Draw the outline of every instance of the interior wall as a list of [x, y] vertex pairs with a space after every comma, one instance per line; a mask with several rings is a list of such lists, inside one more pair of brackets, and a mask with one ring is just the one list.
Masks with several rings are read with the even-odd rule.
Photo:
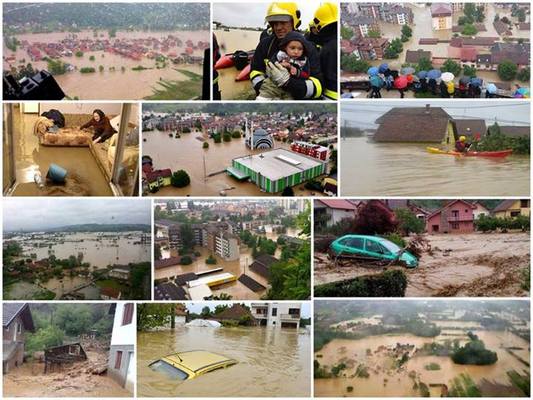
[[40, 113], [41, 113], [50, 109], [56, 109], [60, 111], [64, 114], [91, 114], [94, 109], [101, 109], [105, 114], [116, 115], [120, 114], [121, 107], [121, 103], [90, 103], [68, 102], [40, 102]]

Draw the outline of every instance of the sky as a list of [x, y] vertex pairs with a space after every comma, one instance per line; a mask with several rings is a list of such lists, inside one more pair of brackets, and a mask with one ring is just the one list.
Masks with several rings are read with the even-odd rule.
[[[496, 120], [503, 125], [530, 125], [529, 105], [527, 102], [507, 101], [492, 102], [487, 100], [469, 101], [431, 100], [431, 107], [442, 107], [449, 114], [453, 117], [460, 119], [475, 118], [483, 118], [491, 124]], [[387, 111], [394, 107], [400, 107], [405, 105], [397, 101], [382, 101], [378, 102], [369, 101], [367, 102], [359, 102], [351, 104], [343, 104], [341, 107], [341, 126], [344, 126], [346, 120], [347, 126], [366, 128], [375, 128], [374, 121]], [[417, 102], [415, 103], [410, 103], [408, 107], [424, 107], [426, 102]]]
[[[216, 301], [218, 302], [200, 302], [202, 303], [195, 302], [191, 303], [187, 303], [187, 308], [190, 312], [199, 313], [201, 312], [203, 307], [209, 306], [211, 310], [214, 310], [216, 305], [225, 304], [230, 305], [234, 304], [230, 302], [222, 302]], [[310, 306], [310, 302], [302, 302], [301, 315], [304, 318], [309, 318], [311, 315]], [[250, 306], [252, 302], [237, 302], [238, 303], [243, 303], [248, 306]]]
[[[262, 3], [255, 2], [246, 4], [238, 3], [217, 3], [213, 4], [213, 21], [221, 22], [226, 25], [231, 26], [266, 27], [264, 22], [266, 11], [270, 2]], [[301, 28], [307, 27], [320, 3], [316, 2], [302, 1], [297, 2], [300, 7], [302, 18]]]
[[41, 198], [22, 198], [3, 198], [3, 231], [22, 230], [41, 230], [45, 228], [52, 228], [62, 226], [91, 223], [108, 224], [151, 224], [150, 200], [146, 199], [101, 199], [97, 198], [83, 199]]

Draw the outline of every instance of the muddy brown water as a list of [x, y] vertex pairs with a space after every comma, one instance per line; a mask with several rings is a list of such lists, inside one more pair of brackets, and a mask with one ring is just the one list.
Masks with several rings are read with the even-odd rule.
[[513, 155], [500, 160], [478, 157], [457, 157], [446, 155], [427, 153], [426, 148], [435, 144], [378, 143], [369, 141], [366, 137], [343, 138], [341, 148], [341, 193], [345, 196], [504, 196], [529, 196], [530, 186], [530, 157]]
[[[60, 60], [78, 67], [93, 67], [97, 69], [100, 65], [104, 66], [105, 71], [85, 74], [75, 71], [56, 76], [56, 80], [66, 94], [72, 98], [76, 96], [82, 99], [140, 99], [153, 94], [153, 89], [160, 79], [182, 81], [190, 79], [173, 68], [178, 68], [201, 74], [203, 66], [182, 64], [176, 65], [170, 63], [165, 69], [155, 69], [155, 65], [155, 60], [144, 58], [138, 61], [102, 51], [86, 52], [83, 57], [64, 57]], [[117, 31], [116, 39], [136, 39], [152, 37], [160, 39], [172, 35], [176, 36], [184, 42], [190, 39], [195, 43], [199, 41], [210, 42], [209, 31], [155, 32], [133, 32]], [[67, 32], [54, 32], [50, 33], [31, 34], [31, 33], [16, 35], [18, 41], [27, 40], [31, 43], [38, 42], [58, 42], [71, 34]], [[47, 61], [32, 62], [26, 51], [18, 47], [16, 54], [6, 48], [4, 43], [3, 52], [5, 57], [16, 55], [16, 66], [20, 60], [25, 59], [26, 63], [31, 62], [35, 69], [47, 69]], [[93, 31], [83, 31], [76, 34], [79, 39], [87, 39], [94, 40]], [[175, 47], [168, 50], [178, 54], [184, 51], [185, 47]], [[139, 65], [154, 69], [135, 71], [130, 69]], [[108, 39], [108, 32], [99, 31], [99, 39]], [[195, 50], [193, 56], [203, 56], [203, 50]], [[3, 65], [4, 69], [9, 69], [9, 63], [4, 59]], [[91, 55], [95, 55], [95, 61], [88, 60]], [[109, 71], [109, 67], [116, 67], [114, 72]], [[120, 71], [122, 66], [126, 68], [125, 72]]]
[[[410, 344], [420, 347], [425, 343], [440, 342], [451, 338], [442, 334], [434, 338], [423, 338], [410, 335], [386, 335], [369, 337], [359, 340], [336, 339], [326, 345], [319, 351], [315, 353], [315, 358], [323, 365], [331, 366], [339, 363], [340, 359], [344, 357], [355, 360], [355, 366], [347, 371], [347, 375], [353, 375], [358, 364], [362, 363], [369, 367], [370, 378], [354, 378], [314, 379], [315, 396], [324, 397], [330, 396], [379, 397], [414, 397], [419, 396], [419, 392], [413, 389], [413, 380], [408, 377], [409, 371], [415, 371], [421, 382], [428, 384], [445, 384], [450, 386], [450, 381], [461, 373], [468, 373], [477, 384], [484, 379], [503, 385], [511, 385], [505, 371], [514, 369], [521, 372], [527, 367], [505, 350], [502, 346], [514, 346], [523, 348], [522, 353], [528, 356], [524, 359], [529, 360], [529, 343], [510, 332], [474, 331], [484, 341], [487, 347], [498, 354], [498, 361], [493, 365], [486, 366], [460, 365], [454, 364], [449, 357], [425, 356], [416, 356], [410, 359], [401, 370], [392, 369], [392, 358], [383, 352], [373, 353], [381, 346], [394, 346], [398, 343], [405, 344]], [[429, 371], [424, 368], [428, 363], [438, 363], [442, 369], [434, 371]], [[347, 393], [346, 386], [353, 386], [353, 392]], [[466, 342], [466, 331], [463, 331], [463, 337], [461, 343]], [[371, 349], [373, 355], [367, 356], [367, 349]], [[482, 393], [487, 397], [492, 393]], [[432, 391], [432, 396], [438, 394]], [[316, 358], [317, 353], [322, 357]]]
[[[179, 326], [173, 331], [139, 332], [137, 336], [137, 394], [142, 397], [310, 397], [310, 335], [300, 333], [294, 330], [258, 327], [238, 328], [212, 328]], [[236, 365], [208, 373], [191, 380], [183, 381], [171, 380], [149, 368], [148, 364], [163, 356], [173, 353], [188, 350], [206, 350], [225, 355], [238, 361]]]

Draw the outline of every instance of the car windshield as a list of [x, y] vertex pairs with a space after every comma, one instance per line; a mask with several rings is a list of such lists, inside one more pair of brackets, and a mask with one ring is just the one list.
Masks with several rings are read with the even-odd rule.
[[380, 241], [381, 246], [382, 245], [388, 250], [393, 253], [396, 254], [401, 251], [401, 248], [392, 242], [391, 242], [387, 240], [384, 240]]
[[164, 373], [164, 374], [173, 379], [186, 380], [188, 376], [188, 374], [178, 368], [175, 367], [162, 360], [158, 360], [150, 365], [150, 368], [155, 371]]

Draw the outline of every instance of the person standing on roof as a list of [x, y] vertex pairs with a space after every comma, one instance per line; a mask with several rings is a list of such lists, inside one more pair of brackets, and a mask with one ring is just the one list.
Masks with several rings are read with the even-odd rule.
[[338, 47], [338, 8], [336, 4], [329, 2], [325, 2], [315, 11], [313, 25], [317, 32], [317, 40], [320, 47], [320, 65], [322, 73], [324, 86], [323, 91], [324, 98], [337, 101], [338, 97], [337, 81], [338, 73], [337, 51]]
[[286, 91], [294, 100], [311, 99], [319, 99], [322, 95], [322, 77], [319, 56], [314, 46], [309, 46], [309, 54], [307, 54], [309, 65], [309, 78], [303, 79], [292, 77], [289, 71], [278, 62], [269, 61], [279, 52], [280, 43], [289, 32], [297, 30], [301, 23], [301, 14], [296, 4], [292, 2], [272, 2], [268, 8], [265, 20], [272, 27], [273, 34], [262, 39], [256, 49], [251, 64], [250, 80], [255, 91], [259, 94], [263, 81], [268, 76], [274, 84]]

